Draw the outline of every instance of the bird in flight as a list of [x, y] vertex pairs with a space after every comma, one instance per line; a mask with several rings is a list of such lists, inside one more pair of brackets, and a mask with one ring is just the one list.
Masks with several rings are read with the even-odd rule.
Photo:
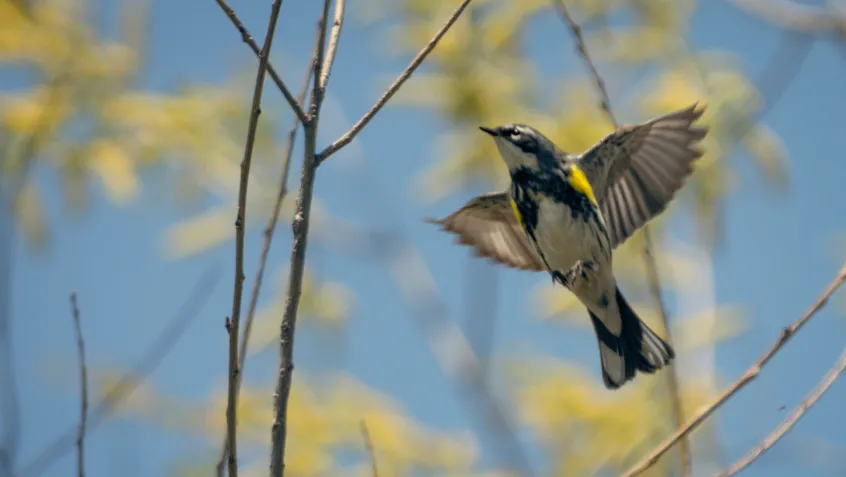
[[473, 247], [478, 255], [513, 268], [549, 272], [553, 281], [569, 289], [587, 309], [598, 340], [603, 382], [608, 389], [616, 389], [634, 377], [637, 371], [652, 373], [670, 363], [675, 356], [675, 350], [641, 320], [621, 293], [613, 274], [612, 251], [641, 227], [664, 210], [693, 170], [694, 163], [703, 153], [695, 147], [708, 133], [707, 127], [693, 125], [705, 110], [694, 105], [635, 125], [618, 128], [580, 155], [567, 154], [536, 129], [520, 123], [480, 129], [491, 136], [510, 174], [511, 183], [507, 190], [477, 196], [443, 219], [426, 219], [457, 235], [459, 243]]

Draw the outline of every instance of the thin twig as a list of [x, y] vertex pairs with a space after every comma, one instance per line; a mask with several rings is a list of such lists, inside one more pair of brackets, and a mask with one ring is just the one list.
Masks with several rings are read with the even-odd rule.
[[[761, 111], [759, 111], [757, 120], [761, 121], [772, 109], [779, 100], [799, 71], [813, 44], [812, 36], [791, 32], [785, 32], [782, 36], [782, 45], [770, 58], [760, 76], [759, 84], [769, 83], [769, 87], [761, 89], [768, 91], [768, 97]], [[729, 143], [726, 153], [738, 142], [748, 135], [752, 129], [754, 123], [750, 123], [735, 132], [734, 140]], [[702, 422], [695, 422], [695, 417], [683, 429], [679, 423], [680, 432], [684, 431], [682, 437]], [[705, 71], [697, 64], [697, 71], [703, 84], [707, 84]], [[660, 455], [659, 453], [649, 464], [638, 472], [644, 470], [655, 463]], [[795, 50], [787, 54], [787, 47], [795, 46]], [[718, 401], [713, 404], [714, 408], [721, 406], [723, 402]], [[798, 35], [800, 40], [797, 44], [792, 40]], [[686, 437], [680, 445], [687, 445]], [[701, 416], [702, 420], [708, 417], [707, 413]], [[726, 400], [731, 396], [725, 395]], [[666, 452], [666, 448], [660, 452]], [[648, 232], [645, 228], [644, 232]]]
[[[309, 111], [309, 116], [312, 122], [306, 127], [311, 127], [316, 135], [318, 119], [325, 93], [325, 91], [321, 86], [324, 81], [328, 81], [331, 71], [327, 71], [323, 70], [324, 66], [329, 67], [333, 66], [334, 59], [327, 59], [325, 49], [327, 30], [327, 25], [330, 0], [324, 0], [322, 14], [318, 22], [317, 51], [314, 61], [312, 78], [313, 84], [311, 101]], [[337, 3], [343, 3], [344, 0], [336, 0], [336, 12], [343, 14], [344, 6]], [[340, 35], [340, 26], [332, 31], [335, 35]], [[334, 55], [335, 51], [330, 51]]]
[[238, 340], [240, 325], [240, 316], [244, 276], [243, 266], [244, 244], [244, 233], [246, 226], [246, 206], [250, 169], [258, 122], [261, 111], [261, 101], [268, 63], [277, 22], [283, 0], [273, 0], [266, 37], [259, 58], [259, 62], [252, 102], [244, 154], [241, 164], [237, 217], [235, 223], [235, 275], [231, 321], [227, 320], [227, 329], [229, 336], [228, 398], [226, 416], [229, 447], [228, 469], [230, 477], [237, 477], [237, 401], [239, 374]]
[[77, 477], [84, 477], [85, 473], [84, 468], [84, 444], [87, 420], [88, 408], [88, 400], [87, 369], [85, 357], [85, 346], [80, 321], [80, 314], [77, 301], [77, 296], [74, 291], [70, 296], [70, 301], [75, 332], [76, 336], [80, 373], [81, 404], [80, 413], [80, 420], [76, 442], [77, 448]]
[[[643, 255], [651, 295], [662, 320], [666, 340], [671, 346], [673, 342], [669, 317], [663, 300], [657, 263], [653, 253], [654, 247], [652, 243], [649, 226], [647, 224], [643, 229], [644, 246]], [[667, 371], [668, 390], [673, 411], [673, 427], [678, 430], [684, 422], [684, 413], [678, 369], [674, 363]], [[690, 444], [687, 437], [680, 442], [680, 463], [683, 477], [689, 477], [692, 473]]]
[[281, 477], [284, 473], [284, 461], [287, 432], [287, 412], [293, 369], [294, 333], [301, 294], [310, 219], [310, 214], [316, 170], [316, 150], [317, 130], [323, 97], [320, 87], [320, 80], [323, 75], [324, 50], [329, 0], [324, 0], [323, 10], [318, 25], [318, 44], [313, 64], [313, 85], [309, 111], [310, 120], [304, 126], [304, 156], [301, 173], [300, 187], [297, 196], [295, 213], [292, 223], [293, 237], [288, 284], [288, 295], [280, 329], [280, 361], [273, 402], [273, 421], [271, 431], [271, 450], [270, 473], [271, 477]]
[[322, 93], [325, 94], [334, 61], [336, 54], [337, 46], [339, 41], [344, 19], [345, 0], [337, 0], [335, 6], [335, 16], [329, 38], [328, 46], [324, 63], [322, 66], [322, 75], [319, 82], [319, 87]]
[[[303, 124], [309, 120], [301, 105], [287, 87], [273, 66], [268, 63], [266, 70], [270, 75], [273, 80], [296, 115]], [[225, 0], [215, 0], [233, 24], [238, 30], [242, 37], [243, 42], [247, 44], [260, 59], [262, 52], [250, 33], [243, 24], [234, 11]]]
[[457, 20], [472, 0], [463, 0], [440, 30], [417, 55], [406, 68], [387, 89], [370, 110], [366, 113], [343, 135], [318, 154], [317, 164], [320, 164], [333, 154], [352, 141], [364, 128], [409, 78], [436, 46], [441, 39]]
[[615, 128], [620, 127], [612, 111], [610, 100], [605, 83], [595, 66], [588, 51], [583, 37], [581, 28], [578, 24], [572, 17], [567, 8], [563, 0], [554, 0], [554, 3], [559, 13], [568, 25], [572, 33], [577, 45], [577, 50], [584, 59], [594, 81], [597, 85], [600, 96], [600, 106], [611, 121]]
[[[374, 106], [353, 128], [318, 155], [316, 151], [317, 126], [324, 93], [320, 88], [321, 78], [329, 76], [330, 72], [320, 70], [324, 64], [323, 49], [329, 5], [329, 1], [325, 0], [323, 11], [320, 21], [320, 45], [315, 63], [314, 85], [309, 112], [310, 121], [304, 125], [305, 147], [303, 165], [295, 215], [292, 225], [294, 238], [292, 248], [288, 295], [280, 332], [280, 363], [274, 398], [274, 414], [272, 428], [272, 439], [270, 471], [272, 477], [282, 477], [284, 470], [284, 460], [287, 420], [287, 408], [293, 369], [294, 334], [300, 297], [307, 245], [310, 213], [316, 169], [321, 161], [350, 142], [372, 118], [411, 75], [457, 19], [471, 0], [464, 0], [450, 19]], [[325, 66], [332, 66], [330, 61]]]
[[[14, 355], [10, 334], [11, 318], [11, 301], [9, 297], [10, 278], [14, 264], [15, 257], [12, 251], [15, 245], [18, 214], [27, 184], [39, 158], [40, 148], [45, 138], [50, 132], [50, 114], [70, 81], [76, 56], [70, 55], [65, 58], [57, 74], [49, 81], [44, 99], [41, 103], [37, 121], [34, 128], [23, 139], [16, 167], [8, 184], [0, 190], [0, 206], [5, 210], [0, 210], [0, 227], [5, 239], [0, 245], [3, 249], [0, 258], [0, 316], [0, 349], [3, 353], [0, 357], [0, 412], [4, 426], [4, 431], [0, 441], [0, 474], [11, 473], [14, 466], [20, 439], [20, 409], [15, 368], [13, 361]], [[11, 148], [6, 148], [4, 143], [2, 154], [10, 156]]]
[[[50, 132], [50, 114], [54, 109], [54, 105], [60, 101], [62, 94], [72, 79], [73, 68], [79, 55], [68, 54], [63, 58], [57, 73], [50, 79], [45, 96], [40, 108], [35, 126], [24, 138], [17, 164], [17, 168], [8, 186], [9, 192], [0, 189], [0, 206], [6, 210], [0, 210], [0, 227], [6, 239], [0, 245], [3, 249], [0, 253], [0, 317], [0, 349], [3, 353], [0, 357], [0, 411], [5, 430], [0, 438], [0, 474], [11, 474], [17, 456], [20, 438], [20, 409], [15, 368], [13, 361], [14, 351], [10, 335], [11, 319], [11, 301], [9, 296], [10, 280], [15, 257], [12, 252], [15, 243], [18, 211], [27, 184], [39, 158], [40, 148], [45, 138]], [[4, 143], [2, 153], [9, 156], [11, 148], [7, 149]], [[70, 41], [77, 41], [76, 36], [71, 36]], [[31, 14], [26, 16], [31, 20]]]
[[647, 456], [628, 470], [623, 476], [632, 477], [641, 473], [652, 465], [677, 442], [696, 428], [715, 411], [741, 389], [756, 378], [760, 371], [772, 358], [799, 330], [806, 323], [821, 309], [825, 306], [831, 296], [846, 280], [846, 263], [837, 275], [813, 304], [793, 323], [784, 329], [774, 344], [735, 382], [709, 405], [702, 409], [681, 428], [659, 445]]
[[[158, 367], [166, 356], [170, 353], [189, 327], [198, 316], [219, 278], [218, 267], [213, 267], [206, 271], [194, 288], [191, 294], [177, 311], [136, 364], [111, 387], [107, 393], [89, 412], [86, 432], [89, 436], [121, 402], [146, 380]], [[73, 426], [54, 440], [16, 473], [16, 477], [34, 477], [45, 471], [74, 447], [78, 431], [77, 426]]]
[[[250, 297], [244, 330], [239, 349], [239, 372], [237, 376], [236, 391], [236, 398], [240, 391], [245, 364], [259, 297], [268, 258], [282, 205], [288, 191], [287, 186], [292, 154], [300, 121], [295, 117], [288, 131], [288, 135], [283, 157], [283, 163], [275, 202], [263, 233], [264, 239]], [[298, 102], [303, 103], [307, 95], [313, 70], [312, 66], [316, 54], [316, 48], [306, 68], [305, 78], [298, 96]], [[217, 466], [217, 475], [222, 477], [228, 452], [228, 433], [224, 438]]]
[[360, 424], [362, 436], [363, 438], [366, 450], [369, 456], [372, 472], [372, 477], [378, 477], [379, 475], [376, 456], [374, 447], [367, 427], [366, 423], [363, 419]]
[[836, 364], [796, 408], [756, 447], [716, 477], [729, 477], [738, 473], [766, 452], [793, 427], [798, 420], [809, 410], [846, 369], [846, 350], [844, 350]]
[[[589, 53], [580, 27], [570, 14], [563, 0], [554, 0], [560, 14], [568, 25], [577, 44], [578, 51], [584, 60], [596, 85], [600, 98], [600, 106], [616, 129], [620, 126], [612, 111], [609, 95], [604, 81], [598, 71]], [[669, 316], [663, 300], [657, 263], [653, 253], [654, 248], [652, 243], [649, 225], [645, 224], [643, 228], [644, 243], [643, 256], [648, 278], [651, 295], [661, 318], [665, 332], [665, 339], [671, 345]], [[684, 418], [678, 371], [674, 364], [668, 368], [668, 389], [673, 409], [674, 428], [678, 428], [682, 425]], [[690, 447], [687, 439], [683, 439], [680, 445], [682, 476], [687, 477], [691, 476], [691, 466]]]

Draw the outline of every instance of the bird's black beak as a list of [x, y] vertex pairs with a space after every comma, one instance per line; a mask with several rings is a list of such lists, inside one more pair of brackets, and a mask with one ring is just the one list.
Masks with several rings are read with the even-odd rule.
[[479, 129], [490, 135], [495, 137], [498, 136], [498, 132], [494, 129], [483, 126], [480, 126]]

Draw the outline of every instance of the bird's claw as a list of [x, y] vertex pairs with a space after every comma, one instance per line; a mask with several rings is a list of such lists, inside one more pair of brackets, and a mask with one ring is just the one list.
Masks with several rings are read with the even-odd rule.
[[569, 289], [572, 286], [576, 280], [580, 278], [583, 280], [587, 280], [587, 272], [592, 272], [596, 271], [596, 264], [592, 261], [578, 261], [565, 273], [556, 272], [553, 276], [553, 284], [556, 280]]

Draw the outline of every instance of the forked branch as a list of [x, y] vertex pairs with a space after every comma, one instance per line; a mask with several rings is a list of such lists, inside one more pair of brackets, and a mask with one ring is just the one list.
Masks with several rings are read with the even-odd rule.
[[[283, 158], [280, 177], [275, 201], [263, 233], [263, 242], [249, 300], [243, 335], [238, 350], [238, 359], [239, 371], [237, 375], [236, 391], [236, 401], [240, 391], [243, 373], [259, 297], [270, 251], [282, 205], [288, 191], [288, 178], [293, 150], [299, 124], [298, 118], [294, 117], [288, 132]], [[317, 44], [311, 60], [308, 64], [302, 86], [297, 98], [300, 104], [304, 102], [308, 92], [313, 70], [312, 66], [315, 58]], [[228, 432], [222, 445], [217, 466], [217, 475], [222, 477], [228, 454]]]
[[[303, 109], [301, 103], [292, 94], [273, 66], [268, 63], [266, 70], [269, 74], [298, 118], [303, 123], [307, 122], [308, 118]], [[258, 45], [232, 8], [227, 3], [225, 0], [216, 0], [217, 3], [240, 33], [244, 42], [252, 49], [255, 54], [261, 58], [262, 52]]]
[[387, 89], [368, 112], [363, 115], [345, 134], [333, 142], [318, 155], [318, 165], [324, 161], [330, 156], [351, 142], [364, 128], [410, 77], [437, 45], [446, 33], [458, 19], [472, 0], [463, 0], [442, 27]]
[[730, 477], [741, 471], [766, 452], [793, 427], [798, 420], [810, 409], [846, 369], [846, 350], [844, 350], [838, 361], [820, 382], [792, 412], [787, 418], [783, 420], [775, 430], [764, 439], [761, 443], [740, 459], [728, 469], [716, 477]]
[[302, 289], [302, 280], [305, 264], [311, 208], [316, 171], [321, 162], [348, 144], [381, 109], [424, 60], [465, 9], [471, 0], [464, 0], [443, 27], [418, 55], [376, 103], [353, 128], [318, 155], [316, 147], [317, 131], [322, 103], [324, 98], [343, 22], [344, 0], [336, 0], [335, 15], [328, 51], [324, 57], [324, 46], [326, 35], [329, 0], [324, 0], [323, 11], [319, 23], [317, 55], [314, 62], [313, 88], [309, 106], [308, 120], [304, 125], [304, 156], [293, 224], [293, 243], [291, 252], [287, 299], [280, 329], [280, 361], [274, 397], [271, 449], [270, 473], [272, 477], [281, 477], [284, 472], [284, 461], [287, 433], [287, 411], [293, 371], [293, 352], [297, 316]]
[[287, 412], [292, 379], [294, 340], [297, 315], [302, 289], [302, 279], [304, 271], [310, 221], [310, 214], [316, 170], [316, 162], [315, 158], [317, 133], [323, 96], [319, 85], [323, 76], [324, 52], [329, 0], [324, 0], [322, 14], [318, 24], [317, 46], [314, 60], [312, 78], [313, 84], [309, 107], [310, 121], [304, 124], [304, 155], [293, 223], [293, 243], [290, 258], [287, 299], [280, 329], [280, 361], [273, 402], [273, 420], [271, 430], [271, 448], [270, 471], [271, 477], [281, 477], [284, 473], [284, 463], [287, 434]]
[[832, 295], [846, 280], [846, 263], [837, 275], [813, 304], [793, 323], [784, 329], [774, 344], [735, 382], [709, 405], [703, 408], [681, 428], [659, 445], [643, 459], [632, 467], [625, 473], [623, 477], [632, 477], [640, 474], [651, 466], [676, 443], [702, 424], [709, 416], [726, 402], [741, 389], [755, 379], [760, 371], [787, 342], [821, 309], [825, 306]]

